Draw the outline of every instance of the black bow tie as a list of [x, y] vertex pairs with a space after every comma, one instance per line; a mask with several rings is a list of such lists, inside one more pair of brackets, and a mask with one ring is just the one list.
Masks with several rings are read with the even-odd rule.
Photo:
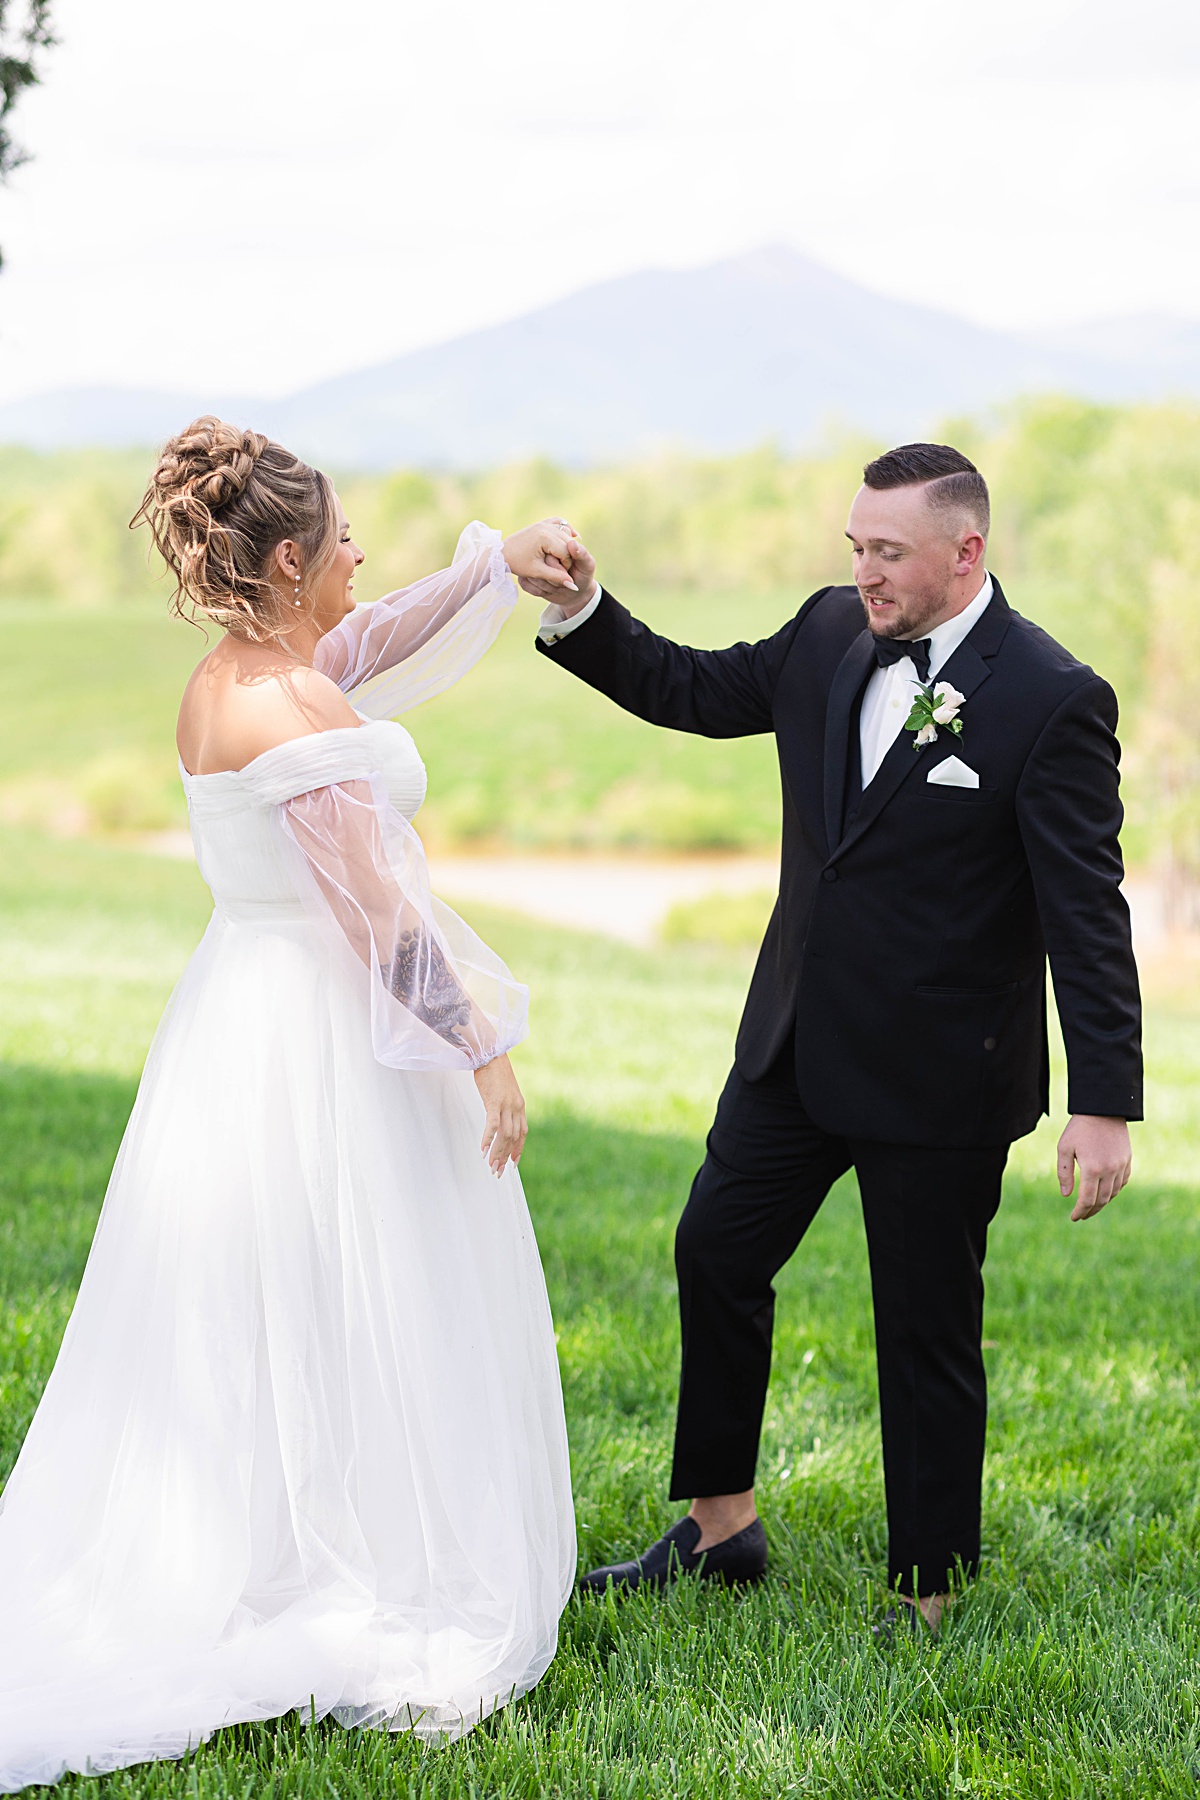
[[885, 668], [908, 656], [912, 660], [921, 684], [928, 685], [930, 675], [931, 638], [913, 641], [874, 637], [874, 653], [879, 666]]

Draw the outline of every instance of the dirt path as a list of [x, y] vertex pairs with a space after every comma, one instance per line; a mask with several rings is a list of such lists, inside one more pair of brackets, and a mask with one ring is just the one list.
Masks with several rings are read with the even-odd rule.
[[774, 857], [652, 859], [635, 858], [489, 858], [431, 857], [431, 875], [434, 888], [448, 899], [476, 900], [577, 929], [600, 932], [643, 947], [652, 943], [671, 906], [716, 893], [776, 892], [779, 862]]
[[[717, 893], [775, 892], [779, 865], [774, 856], [685, 857], [671, 858], [556, 856], [463, 856], [434, 854], [429, 858], [433, 890], [451, 903], [477, 901], [566, 927], [599, 932], [639, 946], [651, 945], [670, 907]], [[1125, 884], [1139, 955], [1164, 952], [1169, 943], [1158, 886], [1147, 877], [1133, 876]], [[159, 833], [145, 845], [159, 854], [188, 859], [193, 853], [187, 832]]]

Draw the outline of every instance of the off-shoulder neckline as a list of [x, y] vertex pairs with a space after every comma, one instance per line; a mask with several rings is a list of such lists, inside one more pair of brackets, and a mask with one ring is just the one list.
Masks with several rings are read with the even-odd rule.
[[363, 717], [360, 726], [330, 727], [317, 732], [305, 733], [284, 741], [260, 753], [236, 770], [223, 770], [194, 774], [183, 764], [182, 758], [178, 758], [179, 771], [187, 784], [218, 781], [241, 781], [266, 760], [283, 752], [293, 750], [299, 745], [345, 737], [356, 737], [360, 731], [376, 726], [397, 724], [397, 721], [371, 719]]

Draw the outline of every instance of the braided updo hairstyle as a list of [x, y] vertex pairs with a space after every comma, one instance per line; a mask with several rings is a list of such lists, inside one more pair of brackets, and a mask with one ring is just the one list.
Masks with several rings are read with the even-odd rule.
[[301, 552], [302, 595], [313, 593], [335, 554], [339, 533], [332, 487], [327, 477], [263, 435], [204, 415], [165, 445], [130, 527], [145, 522], [176, 583], [170, 610], [198, 624], [208, 620], [240, 638], [262, 643], [295, 624], [298, 614], [272, 578], [277, 544], [290, 538]]

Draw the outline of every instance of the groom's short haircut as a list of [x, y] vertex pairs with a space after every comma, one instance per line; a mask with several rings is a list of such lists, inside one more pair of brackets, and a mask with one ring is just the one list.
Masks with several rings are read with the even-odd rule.
[[920, 485], [926, 489], [926, 500], [931, 510], [943, 517], [948, 528], [956, 529], [966, 521], [986, 539], [990, 525], [990, 502], [986, 481], [966, 456], [952, 446], [926, 443], [914, 443], [901, 446], [867, 463], [864, 469], [864, 483], [870, 489], [881, 490]]

